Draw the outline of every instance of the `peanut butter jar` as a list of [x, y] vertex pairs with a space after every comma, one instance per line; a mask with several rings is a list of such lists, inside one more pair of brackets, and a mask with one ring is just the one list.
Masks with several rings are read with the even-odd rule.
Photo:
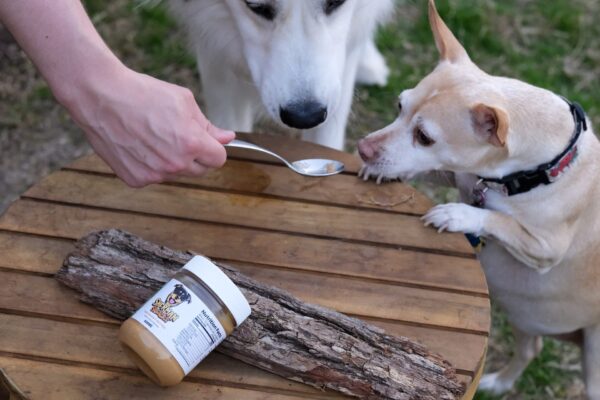
[[122, 324], [119, 333], [119, 340], [125, 352], [147, 376], [160, 386], [171, 386], [177, 384], [248, 317], [251, 311], [249, 304], [237, 286], [211, 261], [201, 256], [195, 256], [166, 284], [153, 296], [131, 317]]

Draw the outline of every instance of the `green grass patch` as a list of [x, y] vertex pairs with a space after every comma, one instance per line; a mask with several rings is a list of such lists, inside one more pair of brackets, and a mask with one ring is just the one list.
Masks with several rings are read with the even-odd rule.
[[[581, 102], [595, 122], [600, 122], [600, 82], [597, 78], [600, 73], [600, 42], [596, 39], [600, 33], [600, 28], [590, 13], [600, 12], [600, 5], [590, 0], [568, 1], [520, 0], [491, 1], [487, 0], [437, 0], [439, 12], [476, 62], [489, 73], [521, 79], [564, 95], [574, 100]], [[378, 37], [378, 43], [393, 70], [389, 85], [385, 88], [364, 88], [360, 98], [364, 100], [364, 107], [379, 116], [382, 124], [390, 122], [395, 116], [394, 104], [396, 96], [404, 89], [413, 87], [436, 66], [438, 56], [428, 23], [426, 2], [418, 0], [400, 0], [397, 5], [398, 12], [393, 22], [381, 30]], [[410, 16], [413, 20], [407, 21], [405, 16]]]
[[141, 6], [133, 7], [134, 12], [140, 20], [139, 29], [135, 36], [135, 44], [145, 50], [149, 57], [150, 63], [145, 66], [145, 72], [159, 76], [166, 66], [175, 65], [179, 68], [193, 68], [195, 65], [195, 60], [189, 53], [185, 47], [185, 41], [180, 34], [173, 36], [173, 32], [177, 32], [177, 27], [175, 23], [167, 13], [163, 6], [159, 5]]

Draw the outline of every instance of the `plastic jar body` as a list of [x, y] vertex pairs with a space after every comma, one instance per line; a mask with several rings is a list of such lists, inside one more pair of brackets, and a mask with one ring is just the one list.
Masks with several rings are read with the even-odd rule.
[[159, 291], [153, 296], [130, 318], [123, 323], [119, 332], [119, 339], [125, 352], [145, 374], [160, 386], [171, 386], [177, 384], [250, 314], [249, 305], [239, 290], [219, 268], [203, 257], [196, 257], [181, 270]]

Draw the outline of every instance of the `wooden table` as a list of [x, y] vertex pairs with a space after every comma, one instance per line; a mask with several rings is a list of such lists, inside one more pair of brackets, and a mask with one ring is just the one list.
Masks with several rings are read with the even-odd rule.
[[0, 218], [0, 367], [14, 384], [33, 399], [245, 399], [263, 399], [338, 398], [342, 397], [286, 380], [218, 354], [211, 355], [183, 384], [165, 391], [152, 385], [122, 353], [116, 339], [118, 322], [77, 301], [74, 294], [52, 279], [75, 240], [94, 230], [117, 227], [174, 248], [193, 250], [238, 267], [255, 279], [281, 287], [307, 301], [317, 303], [379, 325], [391, 333], [417, 339], [451, 361], [469, 387], [471, 399], [484, 360], [490, 324], [490, 307], [484, 275], [463, 235], [438, 234], [432, 229], [425, 229], [418, 218], [431, 206], [426, 198], [408, 186], [397, 183], [380, 186], [356, 178], [359, 163], [354, 156], [280, 137], [257, 135], [251, 138], [294, 160], [311, 156], [337, 158], [347, 163], [348, 173], [326, 179], [304, 178], [283, 167], [248, 153], [234, 153], [225, 167], [202, 179], [187, 179], [137, 190], [128, 189], [96, 156], [88, 156], [51, 175], [29, 190]]

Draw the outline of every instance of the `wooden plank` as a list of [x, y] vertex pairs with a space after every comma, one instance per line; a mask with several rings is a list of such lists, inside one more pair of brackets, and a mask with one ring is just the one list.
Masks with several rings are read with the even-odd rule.
[[[428, 211], [432, 203], [427, 197], [409, 186], [400, 183], [377, 185], [372, 181], [365, 182], [357, 177], [343, 174], [321, 179], [304, 177], [284, 167], [233, 160], [229, 160], [222, 169], [213, 171], [201, 178], [182, 177], [173, 182], [194, 186], [222, 190], [251, 193], [332, 204], [374, 209], [421, 215]], [[68, 166], [68, 170], [98, 173], [114, 175], [110, 167], [96, 155], [90, 155], [77, 160]]]
[[[242, 272], [263, 283], [281, 287], [305, 301], [329, 307], [343, 313], [366, 317], [463, 330], [486, 334], [489, 329], [489, 300], [484, 298], [405, 287], [399, 288], [391, 285], [379, 283], [366, 283], [358, 280], [307, 274], [294, 271], [236, 265]], [[7, 271], [0, 271], [0, 282], [9, 282], [0, 286], [0, 308], [39, 312], [38, 308], [47, 310], [55, 302], [56, 310], [52, 313], [66, 318], [70, 316], [79, 317], [82, 312], [86, 315], [81, 304], [69, 305], [58, 300], [73, 296], [66, 289], [50, 278], [50, 283], [44, 281], [46, 277], [24, 275]], [[23, 301], [11, 306], [13, 300], [31, 296], [31, 288], [37, 288], [39, 284], [42, 289], [37, 295], [37, 300], [32, 306]], [[97, 313], [94, 318], [106, 320], [101, 314]]]
[[73, 250], [73, 245], [70, 240], [54, 239], [45, 238], [11, 232], [0, 232], [0, 268], [18, 268], [19, 270], [46, 274], [54, 274], [62, 264], [63, 260], [69, 252]]
[[[0, 337], [4, 338], [0, 344], [0, 351], [43, 357], [58, 358], [73, 361], [128, 368], [133, 368], [133, 364], [122, 354], [116, 340], [117, 321], [109, 320], [106, 325], [89, 325], [84, 320], [56, 321], [44, 318], [0, 313]], [[373, 324], [381, 327], [391, 334], [407, 337], [425, 344], [431, 351], [442, 354], [463, 374], [472, 374], [479, 363], [486, 341], [484, 336], [458, 332], [439, 331], [435, 329], [377, 321], [372, 321]], [[235, 381], [239, 381], [239, 376], [244, 376], [244, 383], [255, 385], [266, 385], [265, 380], [272, 375], [242, 364], [237, 365], [238, 361], [216, 354], [210, 358], [210, 367], [201, 367], [197, 376], [210, 379], [227, 381], [227, 372], [247, 368], [252, 370], [236, 373]], [[36, 314], [40, 315], [53, 312], [51, 307], [36, 307]], [[286, 380], [276, 382], [278, 388], [290, 388], [295, 385]], [[72, 300], [62, 297], [60, 299], [72, 304]], [[91, 311], [95, 311], [90, 307], [86, 306]], [[69, 294], [74, 299], [74, 293]], [[85, 317], [81, 312], [79, 317]], [[63, 343], [68, 343], [67, 349]], [[23, 310], [9, 310], [16, 312]]]
[[142, 189], [130, 189], [119, 179], [62, 171], [49, 176], [25, 193], [26, 197], [128, 211], [140, 212], [164, 216], [274, 230], [282, 230], [289, 232], [404, 247], [420, 248], [472, 255], [472, 249], [462, 234], [445, 234], [444, 240], [434, 240], [436, 233], [425, 227], [419, 217], [359, 210], [252, 196], [208, 191], [164, 185], [155, 185]]
[[59, 320], [82, 319], [94, 322], [101, 322], [114, 324], [115, 320], [96, 310], [78, 301], [72, 290], [60, 284], [52, 278], [4, 271], [0, 271], [0, 298], [0, 312], [23, 314], [43, 314]]
[[278, 286], [308, 302], [319, 304], [336, 310], [342, 313], [430, 325], [480, 332], [484, 334], [489, 330], [489, 299], [466, 295], [426, 290], [408, 287], [395, 287], [387, 284], [346, 279], [335, 277], [312, 275], [295, 271], [269, 269], [234, 265], [243, 273], [257, 280], [271, 285]]
[[[251, 142], [275, 152], [287, 159], [291, 161], [312, 158], [324, 158], [338, 160], [345, 163], [345, 172], [355, 174], [360, 170], [362, 163], [358, 155], [341, 152], [337, 150], [318, 145], [313, 143], [300, 141], [284, 135], [258, 134], [238, 133], [236, 138]], [[228, 153], [231, 157], [249, 160], [260, 160], [275, 163], [279, 163], [279, 161], [261, 153], [251, 151], [236, 149], [228, 149]]]
[[[162, 222], [160, 232], [155, 232], [159, 243], [182, 249], [189, 249], [217, 259], [258, 264], [268, 264], [287, 268], [391, 282], [401, 284], [477, 293], [487, 296], [487, 286], [478, 262], [474, 260], [417, 252], [400, 250], [336, 241], [327, 241], [303, 237], [298, 238], [269, 233], [258, 235], [254, 232], [242, 229], [230, 229], [209, 225], [201, 229], [204, 234], [180, 236], [175, 234], [179, 221]], [[9, 268], [13, 267], [34, 272], [54, 274], [73, 246], [68, 241], [0, 231], [0, 267]], [[87, 223], [100, 219], [88, 215], [74, 226], [70, 224], [71, 220], [63, 216], [59, 209], [68, 214], [68, 207], [59, 206], [58, 208], [51, 207], [43, 223], [36, 221], [38, 230], [42, 225], [62, 221], [60, 233], [45, 229], [44, 234], [57, 234], [63, 237], [65, 232], [73, 232], [72, 240], [79, 229], [89, 232], [95, 228]], [[38, 215], [39, 208], [47, 210], [47, 204], [33, 203], [26, 206], [27, 214]], [[25, 228], [26, 219], [13, 214], [22, 206], [16, 206], [8, 212], [21, 222], [20, 230]], [[132, 222], [138, 223], [148, 220], [148, 224], [154, 225], [152, 218], [135, 218]], [[124, 218], [109, 214], [108, 221]], [[139, 225], [131, 223], [128, 227], [138, 229]], [[90, 215], [104, 212], [90, 210]], [[250, 245], [253, 251], [247, 251]]]
[[[364, 282], [358, 279], [350, 279], [334, 276], [323, 276], [319, 274], [309, 274], [291, 270], [254, 267], [245, 267], [245, 272], [259, 280], [287, 289], [304, 300], [321, 304], [345, 313], [391, 319], [416, 323], [441, 326], [458, 329], [472, 330], [485, 333], [489, 328], [489, 302], [486, 298], [407, 287], [402, 287], [376, 282]], [[92, 230], [114, 227], [122, 228], [154, 241], [170, 245], [164, 236], [165, 232], [177, 239], [177, 232], [186, 232], [185, 236], [193, 238], [201, 236], [204, 232], [185, 225], [175, 229], [166, 229], [167, 225], [174, 221], [154, 219], [140, 222], [138, 218], [125, 218], [121, 215], [108, 216], [104, 213], [93, 215], [82, 209], [63, 209], [59, 216], [51, 209], [47, 209], [56, 205], [39, 204], [40, 207], [27, 207], [26, 202], [17, 202], [10, 210], [25, 206], [19, 213], [9, 212], [2, 217], [0, 225], [5, 228], [54, 236], [73, 235], [78, 238]], [[356, 298], [360, 294], [361, 301], [346, 302], [346, 299]], [[186, 248], [180, 243], [174, 243], [174, 248]], [[128, 224], [133, 221], [138, 221], [135, 226]], [[46, 232], [40, 230], [40, 226], [47, 228]], [[157, 239], [152, 233], [161, 235]]]
[[457, 370], [459, 374], [466, 374], [472, 378], [473, 372], [481, 362], [483, 352], [487, 347], [488, 337], [482, 335], [469, 333], [439, 330], [440, 329], [410, 325], [406, 325], [394, 322], [389, 322], [364, 318], [368, 322], [383, 329], [387, 332], [399, 336], [403, 336], [417, 341], [425, 345], [431, 350], [440, 354], [446, 359], [450, 361]]
[[468, 386], [462, 400], [469, 400], [474, 398], [484, 372], [485, 367], [485, 363], [487, 351], [487, 344], [485, 347], [486, 350], [480, 360], [478, 367], [472, 380], [468, 383]]
[[306, 395], [296, 395], [278, 392], [274, 390], [270, 393], [247, 389], [208, 384], [191, 379], [171, 388], [159, 388], [144, 377], [137, 373], [130, 375], [122, 371], [107, 371], [75, 365], [63, 365], [55, 363], [15, 358], [4, 356], [0, 358], [2, 367], [21, 390], [33, 399], [56, 400], [75, 399], [79, 400], [106, 399], [134, 399], [229, 400], [233, 399], [256, 400], [297, 400], [306, 398]]
[[[118, 326], [103, 326], [62, 322], [44, 319], [0, 314], [0, 337], [4, 338], [0, 346], [0, 352], [17, 354], [22, 357], [35, 358], [50, 358], [60, 360], [66, 363], [94, 364], [100, 367], [114, 367], [137, 371], [137, 368], [124, 353], [117, 339]], [[290, 381], [215, 352], [202, 362], [189, 376], [210, 383], [233, 387], [243, 385], [260, 391], [262, 387], [308, 394], [319, 397], [323, 392], [306, 385]], [[332, 398], [342, 398], [332, 393], [326, 396]]]

